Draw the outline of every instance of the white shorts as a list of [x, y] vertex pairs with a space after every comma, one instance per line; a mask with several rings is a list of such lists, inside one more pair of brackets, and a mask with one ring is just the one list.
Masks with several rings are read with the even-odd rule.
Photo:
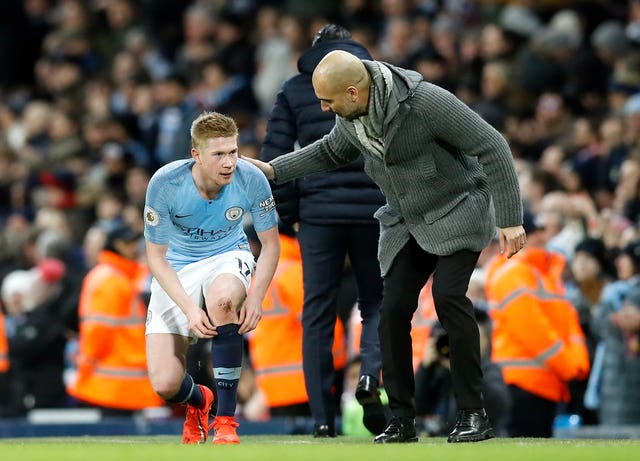
[[[178, 271], [177, 275], [183, 287], [190, 298], [200, 306], [204, 306], [204, 295], [216, 277], [222, 274], [231, 274], [237, 277], [244, 285], [247, 292], [255, 266], [255, 261], [253, 255], [247, 251], [238, 250], [217, 255], [185, 266]], [[191, 342], [197, 342], [197, 337], [189, 331], [188, 318], [169, 296], [168, 296], [154, 277], [151, 284], [151, 293], [146, 322], [146, 334], [159, 333], [175, 334], [191, 338]]]

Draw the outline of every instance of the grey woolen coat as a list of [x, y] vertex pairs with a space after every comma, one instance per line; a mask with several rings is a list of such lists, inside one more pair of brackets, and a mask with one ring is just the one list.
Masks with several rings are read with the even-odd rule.
[[[392, 71], [393, 85], [384, 120], [382, 142], [384, 146], [383, 157], [366, 149], [359, 139], [353, 122], [339, 117], [333, 130], [321, 139], [295, 153], [278, 157], [270, 162], [275, 171], [276, 183], [286, 182], [292, 179], [338, 168], [354, 160], [362, 152], [365, 162], [365, 171], [381, 188], [388, 202], [374, 214], [382, 226], [378, 254], [383, 275], [387, 273], [396, 255], [412, 235], [423, 250], [436, 255], [448, 255], [463, 249], [481, 251], [496, 233], [496, 225], [502, 228], [520, 225], [522, 221], [522, 205], [517, 178], [510, 149], [504, 138], [477, 114], [451, 93], [425, 81], [419, 73], [382, 63]], [[380, 71], [374, 62], [362, 60], [372, 77]]]

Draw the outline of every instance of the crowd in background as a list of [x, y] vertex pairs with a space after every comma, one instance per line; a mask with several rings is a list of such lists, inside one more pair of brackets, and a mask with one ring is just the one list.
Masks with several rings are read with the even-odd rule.
[[[84, 275], [96, 264], [108, 233], [124, 223], [140, 234], [147, 181], [159, 166], [190, 155], [189, 125], [201, 110], [215, 110], [234, 117], [240, 129], [239, 146], [243, 156], [258, 156], [268, 116], [282, 82], [296, 73], [296, 60], [320, 28], [329, 22], [343, 25], [376, 59], [421, 72], [425, 79], [454, 93], [504, 135], [511, 147], [518, 172], [525, 209], [545, 235], [546, 247], [565, 256], [567, 264], [562, 276], [586, 336], [593, 363], [591, 381], [576, 384], [568, 412], [580, 414], [585, 423], [640, 424], [640, 195], [640, 0], [581, 1], [349, 0], [286, 1], [232, 0], [12, 0], [0, 2], [0, 276], [10, 369], [3, 383], [22, 398], [3, 403], [0, 415], [19, 415], [32, 408], [73, 406], [65, 391], [63, 371], [78, 331], [78, 300]], [[474, 283], [483, 284], [483, 257]], [[475, 301], [484, 308], [482, 293]]]

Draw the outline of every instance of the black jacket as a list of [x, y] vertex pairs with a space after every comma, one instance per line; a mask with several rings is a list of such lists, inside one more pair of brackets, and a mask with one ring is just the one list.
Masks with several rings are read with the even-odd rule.
[[[320, 224], [377, 223], [372, 214], [386, 202], [377, 185], [364, 173], [362, 157], [343, 168], [330, 172], [297, 179], [281, 185], [272, 185], [278, 212], [282, 221], [287, 224], [303, 221]], [[260, 154], [262, 161], [269, 161], [298, 147], [305, 147], [330, 132], [335, 123], [335, 113], [323, 112], [313, 90], [311, 76], [319, 61], [332, 50], [344, 50], [364, 59], [372, 59], [367, 50], [361, 45], [352, 41], [329, 41], [312, 47], [305, 51], [298, 60], [299, 73], [283, 83], [269, 118], [266, 134]]]
[[65, 329], [61, 320], [56, 317], [53, 302], [48, 301], [15, 319], [15, 331], [8, 337], [9, 353], [11, 367], [9, 371], [10, 386], [8, 407], [4, 410], [8, 416], [19, 416], [33, 408], [59, 408], [65, 405], [67, 396], [63, 380], [65, 345], [66, 345]]

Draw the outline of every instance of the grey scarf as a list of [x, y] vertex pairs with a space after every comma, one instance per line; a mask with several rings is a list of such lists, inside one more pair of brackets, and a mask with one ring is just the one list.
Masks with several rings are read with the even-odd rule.
[[393, 87], [392, 73], [385, 65], [374, 61], [375, 65], [375, 69], [369, 69], [371, 74], [371, 81], [369, 99], [369, 110], [367, 114], [354, 120], [354, 124], [358, 138], [365, 148], [370, 152], [380, 157], [383, 157], [384, 147], [384, 122], [390, 95]]

